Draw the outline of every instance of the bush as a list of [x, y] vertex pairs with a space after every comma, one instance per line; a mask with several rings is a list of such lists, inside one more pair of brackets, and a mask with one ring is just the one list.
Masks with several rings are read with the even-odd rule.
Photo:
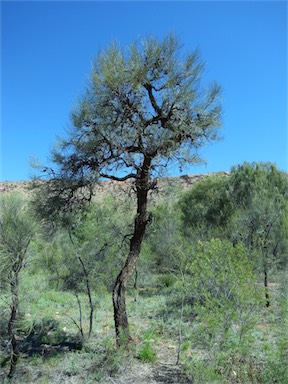
[[191, 342], [199, 352], [192, 355], [186, 362], [190, 368], [190, 372], [196, 383], [216, 381], [221, 377], [223, 381], [218, 382], [241, 383], [253, 382], [258, 370], [257, 364], [251, 357], [256, 344], [256, 336], [254, 331], [258, 316], [258, 293], [254, 286], [255, 277], [253, 273], [253, 267], [248, 258], [246, 249], [240, 244], [233, 246], [229, 241], [216, 239], [210, 241], [199, 242], [193, 252], [193, 257], [189, 265], [186, 290], [194, 292], [195, 300], [193, 306], [197, 316], [190, 334]]
[[156, 353], [151, 346], [151, 345], [150, 341], [146, 341], [142, 347], [140, 349], [138, 353], [139, 359], [145, 362], [148, 362], [153, 363], [156, 361], [157, 357]]
[[151, 344], [153, 343], [151, 342], [155, 342], [155, 335], [153, 330], [147, 330], [144, 335], [144, 341], [143, 345], [139, 348], [138, 355], [139, 359], [145, 362], [149, 362], [151, 363], [155, 362], [157, 358], [157, 354], [156, 353], [153, 349]]
[[265, 364], [265, 368], [262, 375], [263, 383], [268, 384], [272, 383], [283, 384], [287, 383], [288, 373], [288, 336], [287, 332], [288, 318], [288, 300], [287, 302], [288, 292], [287, 269], [283, 271], [283, 279], [279, 287], [276, 302], [277, 306], [274, 314], [275, 318], [272, 324], [272, 328], [270, 331], [270, 337], [273, 341], [264, 345], [265, 349], [264, 354]]
[[170, 274], [163, 274], [158, 276], [158, 286], [161, 288], [169, 288], [173, 286], [176, 283], [177, 279], [174, 275]]

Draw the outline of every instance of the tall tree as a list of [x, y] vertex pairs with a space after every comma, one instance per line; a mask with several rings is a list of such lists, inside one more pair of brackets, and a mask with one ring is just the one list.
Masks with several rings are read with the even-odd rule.
[[130, 246], [127, 259], [116, 280], [113, 291], [114, 316], [117, 345], [127, 345], [130, 338], [125, 299], [127, 283], [137, 263], [145, 230], [151, 219], [147, 209], [148, 194], [155, 184], [150, 179], [157, 176], [160, 170], [171, 162], [177, 163], [180, 167], [188, 163], [194, 163], [200, 160], [198, 149], [208, 142], [217, 139], [221, 121], [220, 87], [215, 83], [206, 88], [201, 85], [204, 67], [197, 51], [182, 55], [182, 47], [175, 35], [170, 35], [160, 41], [152, 37], [145, 40], [140, 44], [135, 43], [124, 49], [114, 43], [106, 51], [100, 52], [94, 64], [87, 89], [78, 106], [72, 113], [72, 127], [67, 139], [59, 141], [57, 149], [53, 151], [53, 160], [58, 169], [43, 169], [51, 177], [44, 186], [45, 194], [39, 195], [38, 206], [46, 215], [53, 215], [75, 206], [74, 203], [91, 198], [94, 183], [100, 178], [120, 181], [131, 180], [135, 191], [137, 203], [133, 234], [130, 239]]

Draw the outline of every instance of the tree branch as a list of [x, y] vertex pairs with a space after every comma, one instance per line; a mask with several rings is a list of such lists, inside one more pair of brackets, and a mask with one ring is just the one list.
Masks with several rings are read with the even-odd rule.
[[152, 89], [152, 85], [147, 83], [145, 83], [144, 86], [145, 89], [147, 90], [151, 104], [156, 113], [160, 116], [162, 115], [162, 110], [158, 105], [153, 94]]
[[131, 173], [123, 177], [118, 177], [116, 176], [103, 173], [100, 173], [100, 177], [106, 178], [112, 180], [118, 181], [122, 182], [120, 181], [125, 181], [129, 179], [136, 179], [138, 175]]

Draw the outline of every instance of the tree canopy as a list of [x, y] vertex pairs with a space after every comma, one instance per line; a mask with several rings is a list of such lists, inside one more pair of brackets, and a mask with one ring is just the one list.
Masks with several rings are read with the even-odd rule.
[[[52, 159], [57, 167], [52, 170], [48, 168], [44, 169], [54, 178], [54, 187], [56, 187], [55, 179], [61, 178], [61, 187], [57, 188], [57, 192], [63, 190], [63, 180], [73, 189], [85, 185], [89, 185], [100, 177], [119, 180], [137, 179], [145, 158], [150, 160], [150, 175], [155, 174], [170, 161], [176, 161], [181, 166], [190, 162], [200, 161], [198, 149], [206, 143], [218, 138], [221, 121], [220, 87], [215, 82], [205, 88], [201, 83], [204, 71], [204, 65], [197, 50], [187, 54], [182, 54], [182, 47], [175, 35], [169, 35], [161, 41], [151, 37], [143, 41], [142, 44], [134, 43], [123, 49], [115, 42], [106, 50], [99, 53], [92, 68], [91, 75], [85, 92], [71, 115], [72, 126], [66, 138], [59, 141], [52, 154]], [[65, 191], [69, 189], [67, 184]]]

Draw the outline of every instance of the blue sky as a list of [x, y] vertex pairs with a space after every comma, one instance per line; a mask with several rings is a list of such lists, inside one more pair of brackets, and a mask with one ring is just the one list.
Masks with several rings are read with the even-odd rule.
[[79, 96], [83, 93], [93, 60], [99, 50], [105, 48], [115, 38], [122, 46], [151, 34], [160, 38], [170, 32], [177, 33], [186, 51], [198, 47], [202, 58], [207, 64], [205, 81], [216, 81], [223, 87], [223, 141], [205, 147], [202, 151], [208, 165], [184, 169], [185, 173], [228, 171], [232, 165], [255, 161], [270, 161], [276, 163], [279, 168], [287, 171], [288, 160], [287, 149], [287, 1], [281, 1], [197, 1], [101, 1], [46, 1], [1, 1], [1, 158], [0, 181], [27, 180], [34, 174], [29, 162], [34, 156], [45, 163], [57, 136], [63, 136], [69, 124], [69, 115]]

